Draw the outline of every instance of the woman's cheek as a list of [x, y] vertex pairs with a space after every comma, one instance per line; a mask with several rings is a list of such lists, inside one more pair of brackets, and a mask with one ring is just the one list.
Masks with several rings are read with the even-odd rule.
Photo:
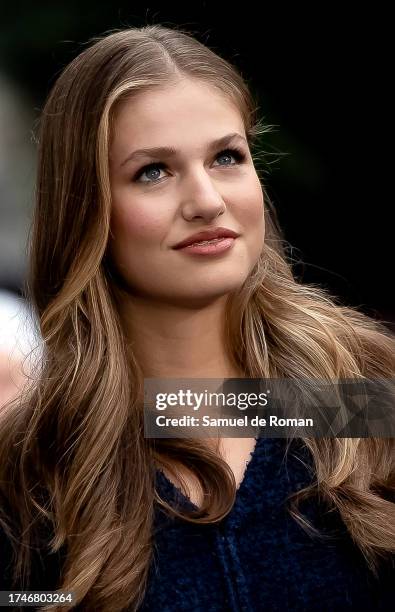
[[257, 187], [251, 187], [239, 191], [238, 194], [234, 194], [236, 206], [235, 215], [243, 226], [248, 226], [255, 225], [258, 223], [263, 222], [264, 218], [264, 203], [262, 190], [260, 185]]
[[151, 242], [162, 230], [163, 222], [151, 213], [152, 212], [134, 205], [133, 208], [124, 206], [115, 208], [112, 218], [112, 232], [114, 237], [118, 236], [128, 240], [133, 240], [139, 242], [146, 241]]

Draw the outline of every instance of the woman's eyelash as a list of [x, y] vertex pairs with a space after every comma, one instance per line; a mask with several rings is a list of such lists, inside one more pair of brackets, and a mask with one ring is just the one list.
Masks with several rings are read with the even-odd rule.
[[[239, 164], [244, 162], [247, 156], [243, 150], [235, 147], [225, 149], [216, 154], [216, 158], [230, 154], [230, 155], [236, 159], [236, 163], [232, 163], [224, 166], [225, 167], [231, 167]], [[160, 161], [155, 163], [149, 164], [140, 169], [134, 177], [132, 181], [138, 181], [142, 175], [152, 169], [166, 169], [166, 165]], [[163, 179], [160, 178], [147, 181], [139, 181], [148, 184], [154, 184], [159, 182]]]

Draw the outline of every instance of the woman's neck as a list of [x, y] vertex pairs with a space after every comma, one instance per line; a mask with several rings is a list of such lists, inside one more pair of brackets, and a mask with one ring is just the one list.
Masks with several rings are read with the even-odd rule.
[[143, 301], [139, 299], [131, 298], [123, 300], [121, 314], [126, 334], [134, 355], [140, 365], [145, 377], [168, 378], [239, 378], [245, 376], [227, 353], [225, 345], [225, 334], [224, 325], [226, 300], [222, 298], [205, 307], [196, 310], [177, 307], [170, 304]]

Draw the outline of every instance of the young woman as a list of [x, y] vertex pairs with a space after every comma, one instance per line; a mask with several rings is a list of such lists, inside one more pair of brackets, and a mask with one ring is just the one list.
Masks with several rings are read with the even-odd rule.
[[[395, 546], [394, 440], [390, 438], [222, 438], [217, 445], [199, 439], [145, 439], [141, 398], [144, 378], [316, 378], [327, 380], [394, 377], [394, 339], [383, 325], [336, 303], [323, 289], [298, 283], [284, 252], [281, 232], [255, 167], [255, 138], [264, 130], [257, 115], [257, 105], [236, 69], [185, 32], [156, 25], [116, 32], [96, 41], [67, 67], [54, 86], [42, 114], [38, 167], [37, 198], [31, 245], [30, 298], [39, 319], [44, 348], [40, 369], [23, 397], [3, 411], [0, 432], [1, 542], [1, 589], [73, 591], [75, 608], [86, 611], [158, 610], [163, 611], [293, 610], [388, 610], [395, 592], [392, 572]], [[192, 248], [184, 245], [203, 241], [210, 244]]]

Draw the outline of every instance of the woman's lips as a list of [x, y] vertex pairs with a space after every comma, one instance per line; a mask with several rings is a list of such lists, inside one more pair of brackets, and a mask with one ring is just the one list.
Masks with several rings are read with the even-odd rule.
[[214, 255], [222, 253], [228, 251], [232, 247], [234, 243], [237, 238], [229, 237], [219, 238], [213, 239], [209, 241], [203, 241], [177, 249], [178, 251], [187, 253], [191, 254], [204, 255]]
[[225, 238], [236, 238], [240, 235], [233, 230], [229, 228], [223, 227], [215, 227], [198, 232], [188, 237], [173, 247], [173, 248], [178, 249], [198, 243], [204, 243]]

